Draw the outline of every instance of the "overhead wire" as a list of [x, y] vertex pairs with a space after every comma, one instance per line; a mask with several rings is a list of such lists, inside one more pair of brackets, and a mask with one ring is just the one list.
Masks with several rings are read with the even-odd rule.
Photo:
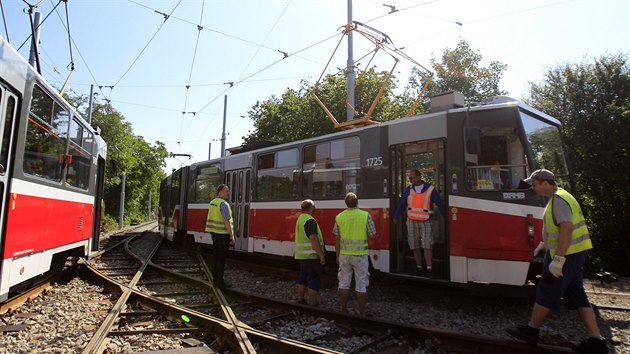
[[[289, 0], [286, 4], [281, 13], [276, 19], [274, 23], [271, 27], [264, 38], [262, 42], [257, 48], [253, 55], [251, 57], [247, 64], [238, 77], [237, 82], [239, 81], [248, 69], [253, 61], [256, 57], [261, 49], [264, 45], [271, 34], [285, 13], [289, 6], [293, 0]], [[193, 116], [188, 125], [184, 134], [184, 136], [187, 132], [192, 123], [194, 116]], [[284, 58], [288, 57], [288, 53], [282, 52], [284, 54]], [[282, 51], [277, 50], [280, 52]]]
[[6, 35], [7, 40], [10, 44], [10, 41], [9, 32], [4, 9], [3, 2], [4, 1], [0, 0], [0, 10], [2, 13], [2, 17]]
[[[198, 46], [201, 34], [203, 20], [203, 16], [205, 4], [205, 0], [202, 3], [200, 16], [199, 23], [197, 26], [197, 36], [190, 69], [186, 90], [182, 114], [181, 124], [180, 125], [179, 140], [181, 140], [183, 127], [186, 114], [192, 114], [192, 117], [188, 126], [191, 124], [197, 112], [187, 112], [187, 105], [188, 97], [190, 89], [190, 85], [192, 78], [193, 71], [198, 48]], [[181, 146], [178, 144], [179, 148]]]
[[[164, 20], [155, 32], [133, 61], [129, 67], [124, 73], [116, 82], [113, 86], [114, 87], [126, 76], [136, 63], [144, 52], [148, 47], [163, 27], [164, 25], [171, 16], [176, 9], [181, 4], [182, 0], [179, 0], [177, 4], [173, 9], [170, 14], [167, 15], [163, 13], [160, 13], [164, 16]], [[135, 1], [129, 0], [133, 3]]]
[[[63, 0], [59, 0], [57, 4], [53, 6], [53, 8], [41, 21], [39, 25], [34, 29], [36, 30], [43, 25], [56, 8], [56, 7], [60, 5]], [[33, 35], [33, 31], [16, 50], [20, 51], [25, 44], [30, 41]], [[35, 5], [31, 5], [27, 2], [23, 0], [29, 7], [33, 6], [36, 7], [44, 1], [42, 0], [37, 4]]]

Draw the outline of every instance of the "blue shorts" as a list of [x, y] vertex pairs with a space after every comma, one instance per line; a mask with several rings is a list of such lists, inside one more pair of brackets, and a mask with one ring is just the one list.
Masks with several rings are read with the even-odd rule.
[[568, 309], [576, 309], [582, 307], [591, 307], [586, 294], [583, 284], [583, 279], [582, 268], [588, 255], [588, 251], [584, 251], [567, 256], [562, 270], [563, 276], [556, 278], [547, 270], [552, 259], [548, 251], [545, 256], [543, 264], [543, 271], [542, 278], [537, 285], [536, 303], [545, 307], [552, 309], [558, 308], [562, 298]]
[[322, 266], [319, 259], [304, 259], [299, 261], [300, 263], [300, 272], [297, 284], [306, 286], [307, 288], [315, 290], [319, 290], [321, 285]]

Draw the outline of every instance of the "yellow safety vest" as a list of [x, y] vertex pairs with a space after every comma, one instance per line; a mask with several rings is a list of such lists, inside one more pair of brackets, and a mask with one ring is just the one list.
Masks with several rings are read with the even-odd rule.
[[341, 254], [352, 255], [368, 255], [368, 237], [367, 232], [368, 212], [355, 208], [347, 209], [336, 216], [335, 221], [338, 226], [338, 230], [340, 237], [340, 250]]
[[[205, 231], [208, 232], [220, 234], [228, 234], [228, 231], [225, 225], [224, 220], [223, 214], [221, 213], [220, 206], [223, 202], [228, 203], [223, 199], [217, 197], [210, 202], [208, 212]], [[230, 207], [230, 216], [229, 223], [233, 231], [233, 222], [232, 211]]]
[[[295, 233], [294, 254], [294, 259], [319, 259], [319, 257], [313, 248], [308, 234], [307, 236], [304, 227], [307, 221], [311, 220], [315, 220], [310, 214], [306, 213], [302, 213], [298, 218], [296, 225]], [[325, 250], [324, 246], [323, 237], [319, 225], [317, 225], [317, 235], [320, 246], [323, 252]]]
[[425, 191], [421, 193], [417, 193], [413, 187], [410, 188], [410, 192], [407, 201], [408, 211], [407, 209], [408, 219], [413, 220], [424, 221], [428, 220], [433, 211], [430, 210], [431, 196], [434, 188], [431, 184]]
[[[593, 248], [590, 237], [582, 211], [578, 202], [570, 193], [559, 187], [554, 195], [559, 197], [566, 201], [570, 207], [572, 212], [572, 220], [573, 230], [571, 236], [571, 243], [565, 255], [568, 255], [576, 253]], [[548, 245], [550, 251], [551, 257], [555, 256], [559, 240], [560, 228], [555, 222], [553, 218], [553, 195], [545, 211], [546, 244]]]

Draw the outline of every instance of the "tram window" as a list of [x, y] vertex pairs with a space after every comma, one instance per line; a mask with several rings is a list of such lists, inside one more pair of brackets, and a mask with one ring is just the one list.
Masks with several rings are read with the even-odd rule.
[[70, 147], [68, 157], [66, 158], [67, 168], [66, 183], [72, 186], [88, 190], [89, 185], [89, 175], [91, 164], [91, 151], [83, 149], [82, 143], [84, 133], [88, 133], [84, 127], [77, 121], [73, 119], [70, 123], [69, 137], [70, 143]]
[[35, 86], [31, 106], [31, 113], [28, 119], [25, 148], [23, 160], [23, 169], [25, 173], [55, 181], [61, 181], [67, 163], [66, 150], [67, 141], [66, 137], [69, 124], [69, 112], [45, 93], [37, 86]]
[[208, 203], [217, 196], [216, 192], [218, 187], [222, 182], [221, 168], [217, 165], [212, 165], [198, 168], [197, 172], [195, 172], [194, 181], [189, 198], [191, 202], [200, 203]]
[[358, 192], [360, 185], [360, 141], [358, 137], [351, 137], [343, 139], [321, 143], [316, 145], [307, 146], [304, 148], [303, 179], [303, 195], [318, 198], [337, 198], [342, 197], [349, 192]]
[[256, 196], [258, 200], [280, 200], [295, 199], [297, 196], [299, 169], [297, 164], [298, 156], [298, 149], [289, 149], [281, 151], [260, 155], [258, 157], [256, 181]]
[[40, 88], [39, 86], [35, 85], [33, 91], [32, 99], [31, 104], [31, 114], [34, 115], [43, 121], [50, 124], [52, 120], [53, 103], [53, 99]]
[[9, 146], [11, 134], [11, 129], [16, 106], [16, 100], [14, 96], [8, 95], [6, 109], [5, 119], [4, 123], [3, 132], [0, 155], [0, 173], [4, 173], [8, 165], [8, 160]]
[[478, 129], [479, 135], [474, 134], [474, 144], [478, 149], [477, 153], [471, 153], [467, 149], [466, 158], [466, 177], [467, 187], [471, 190], [484, 191], [516, 189], [521, 179], [525, 178], [526, 168], [525, 151], [521, 140], [512, 127], [483, 127]]

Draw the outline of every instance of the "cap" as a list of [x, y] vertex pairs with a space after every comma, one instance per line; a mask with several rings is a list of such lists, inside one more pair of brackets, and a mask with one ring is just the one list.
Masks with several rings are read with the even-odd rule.
[[537, 181], [546, 180], [555, 180], [555, 176], [554, 175], [551, 171], [544, 169], [539, 169], [535, 171], [527, 178], [522, 181], [530, 185], [531, 185], [534, 180], [539, 180]]

